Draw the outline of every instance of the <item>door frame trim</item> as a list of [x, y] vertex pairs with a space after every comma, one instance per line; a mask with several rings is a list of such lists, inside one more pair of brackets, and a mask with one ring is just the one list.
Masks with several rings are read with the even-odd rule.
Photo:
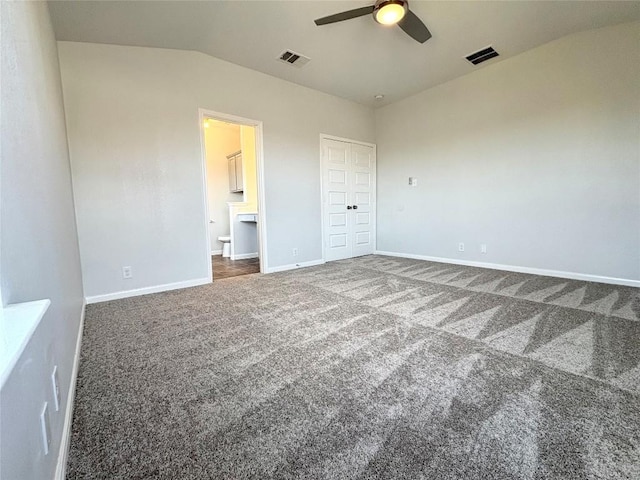
[[372, 211], [373, 225], [373, 252], [377, 251], [377, 162], [377, 148], [376, 144], [327, 134], [320, 133], [319, 137], [320, 173], [320, 192], [321, 214], [321, 231], [322, 261], [326, 262], [325, 227], [325, 218], [324, 185], [323, 176], [324, 170], [323, 147], [323, 142], [325, 139], [371, 147], [373, 148], [375, 160], [375, 167], [373, 170], [373, 183], [374, 199]]
[[213, 275], [211, 257], [211, 237], [209, 225], [208, 191], [207, 180], [207, 165], [204, 121], [208, 119], [254, 127], [255, 131], [257, 183], [258, 222], [257, 226], [258, 236], [258, 245], [260, 265], [260, 272], [266, 273], [268, 263], [267, 252], [266, 203], [264, 173], [263, 128], [263, 122], [261, 121], [201, 108], [199, 108], [198, 113], [201, 149], [202, 167], [203, 199], [205, 216], [204, 220], [206, 235], [206, 253], [209, 282], [213, 282]]

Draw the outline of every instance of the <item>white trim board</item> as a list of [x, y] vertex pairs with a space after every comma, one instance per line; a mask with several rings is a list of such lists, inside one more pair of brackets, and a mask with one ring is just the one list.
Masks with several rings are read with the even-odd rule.
[[291, 264], [274, 267], [268, 269], [263, 273], [274, 273], [296, 269], [320, 265], [326, 262], [322, 259], [316, 260]]
[[249, 259], [256, 258], [260, 257], [258, 252], [253, 252], [255, 253], [237, 254], [233, 256], [232, 255], [232, 260], [236, 260]]
[[161, 292], [209, 284], [212, 280], [208, 278], [200, 278], [186, 281], [160, 285], [129, 290], [116, 292], [108, 294], [90, 296], [86, 297], [86, 303], [89, 304], [98, 303], [108, 301]]
[[376, 250], [373, 254], [413, 259], [468, 266], [522, 273], [586, 281], [635, 287], [640, 287], [640, 280], [627, 279], [586, 274], [560, 271], [528, 267], [489, 263], [446, 258], [412, 254]]
[[49, 299], [13, 304], [0, 308], [0, 330], [3, 336], [2, 343], [3, 348], [0, 351], [0, 388], [4, 387], [5, 382], [7, 381], [51, 304]]
[[217, 250], [211, 250], [211, 255], [213, 256], [217, 255], [221, 255], [223, 251], [224, 250], [221, 249]]
[[347, 143], [352, 143], [367, 146], [372, 147], [375, 149], [377, 148], [376, 144], [363, 141], [346, 138], [332, 135], [328, 134], [320, 133], [320, 137], [321, 139], [325, 138], [327, 139], [334, 140]]
[[55, 474], [54, 480], [64, 480], [66, 477], [66, 469], [70, 442], [76, 386], [79, 364], [82, 339], [84, 327], [86, 305], [86, 301], [83, 301], [80, 323], [78, 331], [75, 351], [71, 376], [66, 403], [65, 415]]

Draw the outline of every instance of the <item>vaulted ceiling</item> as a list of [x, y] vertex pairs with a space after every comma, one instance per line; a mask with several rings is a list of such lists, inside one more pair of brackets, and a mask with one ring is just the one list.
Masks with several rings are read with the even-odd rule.
[[[410, 7], [428, 27], [434, 37], [423, 44], [416, 42], [397, 27], [383, 27], [367, 16], [320, 27], [314, 25], [314, 19], [342, 11], [369, 5], [376, 1], [250, 1], [54, 1], [49, 3], [57, 40], [194, 50], [277, 77], [367, 105], [384, 105], [574, 32], [640, 19], [640, 1], [426, 1], [410, 0]], [[501, 55], [475, 68], [465, 60], [464, 56], [491, 44]], [[309, 63], [300, 68], [280, 62], [276, 59], [286, 48], [312, 58]], [[374, 100], [380, 93], [385, 99]]]

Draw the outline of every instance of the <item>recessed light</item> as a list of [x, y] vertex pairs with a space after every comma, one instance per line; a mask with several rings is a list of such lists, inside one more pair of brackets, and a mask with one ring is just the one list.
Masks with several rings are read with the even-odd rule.
[[375, 100], [382, 100], [384, 97], [384, 95], [380, 94], [374, 96]]

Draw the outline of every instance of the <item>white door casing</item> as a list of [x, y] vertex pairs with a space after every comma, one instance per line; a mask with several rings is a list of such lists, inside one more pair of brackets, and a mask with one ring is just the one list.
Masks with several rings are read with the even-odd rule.
[[257, 201], [259, 218], [257, 223], [258, 237], [258, 245], [260, 265], [260, 272], [269, 273], [273, 270], [268, 267], [267, 209], [265, 193], [263, 140], [263, 125], [261, 121], [199, 108], [198, 113], [201, 141], [202, 175], [203, 198], [205, 217], [207, 225], [206, 232], [206, 254], [204, 258], [208, 269], [209, 282], [213, 280], [211, 256], [211, 231], [208, 226], [209, 218], [207, 195], [207, 170], [204, 121], [208, 118], [234, 124], [250, 126], [255, 128], [255, 147], [257, 178]]
[[324, 261], [330, 261], [370, 254], [375, 251], [375, 146], [333, 137], [321, 136], [323, 235]]

